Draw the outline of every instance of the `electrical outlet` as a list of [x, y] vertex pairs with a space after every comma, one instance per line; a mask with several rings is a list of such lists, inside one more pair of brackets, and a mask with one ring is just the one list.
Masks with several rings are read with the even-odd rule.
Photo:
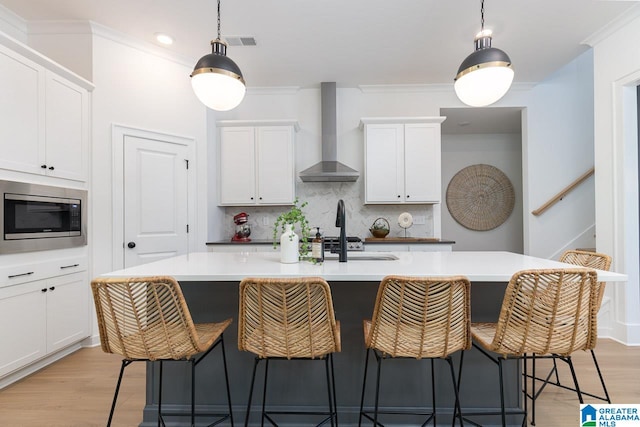
[[268, 226], [269, 224], [269, 218], [267, 216], [263, 216], [262, 219], [262, 225], [264, 226]]
[[413, 220], [414, 224], [418, 225], [422, 225], [426, 224], [426, 217], [424, 216], [415, 216], [413, 217], [414, 221]]

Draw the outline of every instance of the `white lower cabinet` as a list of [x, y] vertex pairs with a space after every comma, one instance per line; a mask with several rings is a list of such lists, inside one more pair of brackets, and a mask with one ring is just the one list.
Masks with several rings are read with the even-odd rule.
[[46, 355], [46, 295], [44, 291], [47, 285], [44, 281], [37, 281], [26, 284], [0, 289], [0, 341], [2, 345], [2, 351], [0, 351], [0, 377], [26, 365]]
[[79, 272], [36, 281], [0, 288], [0, 342], [2, 346], [0, 353], [0, 377], [4, 376], [65, 347], [89, 336], [89, 284], [86, 272]]
[[78, 273], [65, 276], [56, 277], [47, 281], [49, 286], [47, 292], [47, 317], [46, 321], [47, 337], [47, 352], [53, 352], [85, 338], [89, 335], [89, 286], [87, 275], [83, 273]]

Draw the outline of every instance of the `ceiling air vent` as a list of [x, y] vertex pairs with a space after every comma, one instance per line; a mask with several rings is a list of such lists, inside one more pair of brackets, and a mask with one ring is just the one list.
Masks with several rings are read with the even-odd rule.
[[226, 36], [225, 39], [229, 46], [255, 46], [257, 45], [255, 37], [251, 36]]

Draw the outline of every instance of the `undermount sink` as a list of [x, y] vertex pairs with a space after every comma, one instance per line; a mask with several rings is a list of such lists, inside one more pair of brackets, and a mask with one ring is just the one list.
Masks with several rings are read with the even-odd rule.
[[[400, 259], [395, 255], [392, 254], [376, 253], [349, 252], [347, 254], [347, 261], [390, 261]], [[338, 260], [338, 253], [325, 253], [325, 261], [334, 260]]]

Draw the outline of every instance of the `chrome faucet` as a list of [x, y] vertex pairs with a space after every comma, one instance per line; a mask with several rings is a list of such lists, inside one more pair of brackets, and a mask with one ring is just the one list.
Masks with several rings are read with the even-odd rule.
[[346, 227], [345, 208], [344, 203], [341, 198], [338, 202], [337, 209], [336, 222], [335, 226], [340, 227], [339, 246], [338, 250], [339, 262], [347, 262], [347, 248]]

